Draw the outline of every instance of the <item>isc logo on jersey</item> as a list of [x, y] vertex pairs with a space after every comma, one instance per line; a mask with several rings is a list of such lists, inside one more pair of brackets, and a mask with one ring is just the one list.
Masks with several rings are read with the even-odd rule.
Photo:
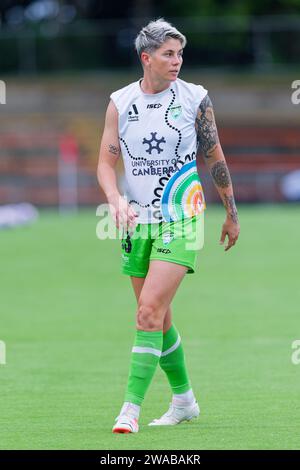
[[147, 109], [157, 109], [163, 106], [161, 105], [163, 104], [157, 103], [155, 104], [149, 104], [147, 105]]

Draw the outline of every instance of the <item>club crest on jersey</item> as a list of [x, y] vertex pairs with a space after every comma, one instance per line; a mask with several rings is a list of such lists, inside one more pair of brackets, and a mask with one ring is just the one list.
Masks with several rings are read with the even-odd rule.
[[182, 111], [182, 106], [179, 104], [174, 104], [176, 105], [172, 105], [169, 109], [171, 116], [175, 119], [176, 119], [181, 115]]
[[165, 232], [167, 233], [163, 234], [162, 241], [163, 239], [163, 244], [166, 245], [168, 244], [173, 240], [174, 236], [172, 232]]
[[139, 115], [138, 110], [135, 104], [132, 104], [128, 113], [128, 121], [132, 122], [133, 121], [139, 121]]

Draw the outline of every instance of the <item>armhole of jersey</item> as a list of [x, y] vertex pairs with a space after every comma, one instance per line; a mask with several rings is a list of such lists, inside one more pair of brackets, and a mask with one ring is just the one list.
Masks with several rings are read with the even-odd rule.
[[114, 95], [116, 93], [112, 93], [110, 96], [110, 100], [112, 101], [116, 108], [118, 112], [118, 116], [119, 114], [119, 110], [117, 102], [117, 100]]
[[202, 87], [204, 91], [204, 95], [202, 92], [201, 97], [199, 97], [200, 101], [197, 103], [195, 113], [195, 121], [197, 116], [197, 115], [199, 107], [200, 107], [200, 105], [205, 97], [208, 95], [208, 91]]

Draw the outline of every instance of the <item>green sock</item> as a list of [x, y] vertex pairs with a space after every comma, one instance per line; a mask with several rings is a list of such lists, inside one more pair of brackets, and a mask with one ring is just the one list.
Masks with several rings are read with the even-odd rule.
[[175, 326], [173, 324], [170, 329], [163, 335], [163, 343], [162, 354], [159, 363], [161, 367], [166, 374], [171, 387], [174, 394], [179, 394], [184, 393], [191, 389], [191, 385], [186, 367], [184, 353], [179, 334]]
[[132, 350], [131, 363], [128, 380], [127, 389], [125, 396], [125, 401], [141, 405], [145, 396], [147, 390], [150, 384], [160, 359], [163, 341], [163, 331], [149, 332], [138, 330], [137, 329], [134, 346]]

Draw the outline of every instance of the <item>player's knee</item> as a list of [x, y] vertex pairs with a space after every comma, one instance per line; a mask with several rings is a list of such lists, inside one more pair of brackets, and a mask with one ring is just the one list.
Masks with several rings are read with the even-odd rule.
[[147, 330], [152, 330], [154, 331], [162, 329], [163, 319], [160, 314], [160, 310], [158, 306], [153, 303], [149, 303], [139, 302], [137, 312], [136, 321], [138, 329]]

